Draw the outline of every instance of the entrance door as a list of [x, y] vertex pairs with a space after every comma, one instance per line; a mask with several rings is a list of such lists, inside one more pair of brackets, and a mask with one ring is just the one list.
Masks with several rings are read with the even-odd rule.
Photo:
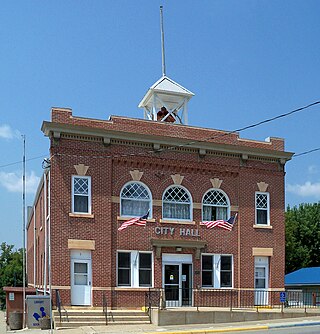
[[173, 254], [163, 253], [162, 256], [162, 265], [163, 263], [162, 272], [162, 279], [164, 291], [164, 296], [166, 303], [166, 307], [171, 307], [192, 306], [193, 296], [192, 285], [193, 287], [192, 278], [192, 254]]
[[192, 306], [192, 279], [191, 281], [192, 275], [192, 266], [193, 265], [189, 264], [182, 263], [182, 274], [181, 278], [182, 288], [182, 306]]
[[255, 305], [268, 305], [268, 276], [269, 264], [268, 257], [258, 257], [256, 258], [255, 259]]
[[178, 265], [171, 264], [167, 264], [165, 265], [164, 266], [164, 287], [165, 293], [166, 307], [177, 307], [181, 305], [180, 300], [180, 266]]
[[72, 259], [71, 262], [71, 305], [91, 305], [91, 260]]

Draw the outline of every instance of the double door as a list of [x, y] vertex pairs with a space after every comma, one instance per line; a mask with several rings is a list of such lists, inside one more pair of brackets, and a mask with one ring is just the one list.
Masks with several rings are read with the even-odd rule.
[[175, 264], [171, 263], [163, 264], [163, 276], [165, 299], [166, 303], [166, 307], [170, 307], [191, 306], [192, 304], [192, 264], [186, 263], [179, 263]]

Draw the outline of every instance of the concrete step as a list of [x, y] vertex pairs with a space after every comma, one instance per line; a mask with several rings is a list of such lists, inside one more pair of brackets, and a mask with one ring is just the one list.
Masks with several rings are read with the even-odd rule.
[[[98, 321], [102, 321], [106, 320], [104, 315], [98, 316], [97, 315], [93, 316], [86, 315], [76, 316], [70, 316], [69, 314], [68, 318], [70, 322], [87, 322]], [[110, 319], [110, 321], [117, 322], [131, 322], [144, 321], [149, 319], [149, 317], [147, 316], [131, 317], [133, 316], [114, 316], [108, 315], [108, 319]], [[66, 321], [66, 317], [63, 317], [63, 321]], [[60, 317], [56, 317], [57, 321]]]
[[[142, 311], [131, 311], [113, 310], [108, 310], [108, 316], [111, 312], [113, 316], [130, 316], [134, 317], [137, 316], [137, 317], [146, 315], [146, 313]], [[67, 308], [67, 312], [68, 316], [81, 316], [85, 315], [96, 316], [103, 315], [103, 311], [102, 310], [96, 311], [98, 310], [90, 311], [84, 311], [68, 310]], [[59, 312], [57, 311], [53, 311], [53, 315], [55, 316], [59, 316]], [[65, 311], [62, 311], [62, 315], [63, 317], [66, 313]]]
[[[55, 328], [74, 328], [84, 326], [105, 326], [105, 316], [103, 312], [102, 308], [72, 308], [68, 308], [66, 309], [68, 316], [67, 318], [65, 310], [62, 312], [61, 323], [59, 313], [56, 309], [53, 312]], [[108, 325], [131, 325], [149, 324], [150, 322], [148, 315], [145, 312], [136, 310], [108, 310]]]
[[[89, 322], [91, 323], [85, 322], [65, 322], [59, 323], [61, 322], [55, 322], [55, 329], [64, 328], [75, 328], [85, 326], [104, 326], [106, 325], [105, 321], [101, 322], [101, 321], [97, 322]], [[150, 324], [150, 322], [148, 321], [138, 321], [133, 323], [131, 322], [113, 322], [109, 320], [108, 321], [108, 326], [112, 326], [131, 325], [137, 325]]]

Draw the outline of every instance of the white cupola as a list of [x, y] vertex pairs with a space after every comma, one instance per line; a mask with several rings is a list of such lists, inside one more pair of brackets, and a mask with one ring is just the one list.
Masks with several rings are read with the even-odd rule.
[[188, 102], [194, 94], [165, 75], [163, 75], [157, 82], [153, 84], [139, 104], [139, 108], [144, 108], [144, 119], [156, 121], [167, 122], [188, 125], [188, 111], [187, 106]]

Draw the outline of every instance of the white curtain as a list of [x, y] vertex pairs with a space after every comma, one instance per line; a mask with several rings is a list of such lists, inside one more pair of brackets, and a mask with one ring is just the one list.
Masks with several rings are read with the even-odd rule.
[[174, 219], [179, 219], [186, 220], [190, 219], [190, 204], [174, 203], [163, 203], [163, 218]]
[[127, 199], [122, 199], [121, 202], [121, 215], [124, 216], [141, 216], [145, 215], [148, 211], [150, 202], [148, 201], [143, 201]]

